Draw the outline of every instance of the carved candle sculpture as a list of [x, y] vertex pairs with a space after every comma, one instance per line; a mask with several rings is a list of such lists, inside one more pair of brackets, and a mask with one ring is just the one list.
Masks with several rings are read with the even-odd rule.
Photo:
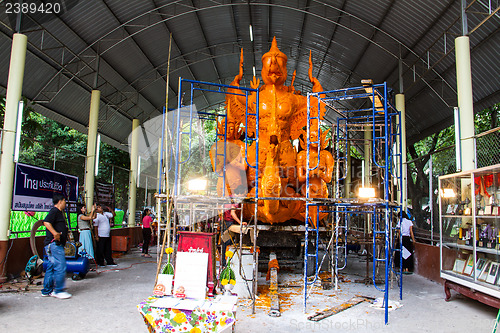
[[[251, 88], [259, 90], [259, 183], [259, 197], [305, 197], [305, 151], [300, 152], [297, 157], [297, 151], [292, 142], [302, 136], [302, 140], [306, 140], [303, 128], [307, 125], [307, 98], [293, 88], [295, 72], [290, 86], [285, 86], [287, 75], [287, 56], [278, 49], [275, 37], [270, 50], [262, 56], [262, 75], [263, 85], [260, 87], [260, 80], [254, 77], [251, 83]], [[228, 152], [226, 158], [226, 196], [231, 195], [237, 186], [241, 186], [245, 182], [234, 179], [245, 173], [249, 197], [255, 196], [255, 169], [249, 168], [245, 162], [245, 145], [240, 139], [240, 126], [246, 126], [248, 137], [256, 137], [256, 116], [244, 116], [248, 107], [248, 113], [255, 113], [256, 93], [249, 95], [247, 106], [244, 97], [239, 89], [228, 89], [226, 100], [228, 123], [227, 144], [240, 147], [240, 154]], [[303, 201], [280, 200], [259, 200], [258, 221], [269, 223], [279, 223], [294, 219], [304, 221], [305, 205]], [[332, 155], [321, 147], [320, 156], [321, 162], [317, 169], [310, 172], [311, 190], [311, 197], [327, 197], [326, 183], [331, 181], [334, 161]], [[318, 108], [317, 98], [310, 98], [311, 117], [317, 117], [319, 111], [321, 120], [325, 110], [323, 104]], [[320, 92], [324, 90], [316, 77], [312, 77], [312, 61], [310, 56], [309, 63], [309, 79], [313, 86], [313, 92]], [[255, 165], [256, 153], [255, 143], [247, 147], [247, 157], [249, 165]], [[318, 145], [312, 144], [310, 148], [310, 166], [317, 165]], [[239, 73], [230, 85], [238, 87], [243, 75], [243, 51], [241, 52]], [[254, 206], [247, 203], [244, 207], [244, 218], [249, 219], [254, 213]], [[220, 170], [223, 163], [219, 162], [215, 165], [214, 146], [211, 151], [212, 164], [215, 170]], [[316, 128], [316, 132], [312, 131], [310, 135], [316, 135], [317, 142], [317, 122], [311, 121], [311, 128]], [[218, 194], [222, 195], [223, 182], [218, 182]], [[223, 147], [224, 141], [216, 143]], [[234, 130], [228, 124], [234, 124]], [[237, 164], [234, 168], [230, 163]], [[244, 162], [231, 162], [236, 160]]]

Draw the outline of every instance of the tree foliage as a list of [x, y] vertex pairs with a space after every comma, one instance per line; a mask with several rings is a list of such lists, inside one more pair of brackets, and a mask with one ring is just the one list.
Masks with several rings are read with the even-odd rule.
[[[430, 229], [429, 209], [434, 209], [434, 216], [438, 216], [437, 205], [437, 194], [434, 196], [435, 201], [426, 209], [424, 209], [428, 202], [429, 188], [429, 161], [432, 155], [433, 190], [436, 194], [436, 190], [439, 176], [456, 172], [454, 143], [455, 145], [455, 130], [453, 125], [437, 133], [407, 147], [408, 159], [412, 163], [408, 163], [407, 174], [408, 197], [411, 204], [413, 213], [418, 227]], [[492, 107], [479, 112], [475, 116], [475, 133], [478, 134], [497, 127], [500, 116], [500, 104], [497, 104]], [[478, 157], [482, 154], [488, 156], [492, 156], [499, 153], [493, 151], [497, 147], [482, 147], [481, 151], [477, 151]], [[433, 226], [437, 231], [437, 224]], [[498, 138], [498, 131], [496, 134]], [[500, 142], [499, 137], [497, 141]]]
[[[87, 135], [36, 113], [25, 98], [24, 103], [21, 146], [19, 161], [28, 164], [55, 170], [72, 175], [78, 176], [80, 185], [84, 183], [87, 142]], [[128, 172], [122, 177], [112, 177], [113, 165], [128, 169], [130, 166], [129, 153], [101, 142], [100, 149], [99, 173], [95, 181], [106, 182], [110, 183], [113, 178], [116, 190], [115, 196], [118, 208], [126, 208], [128, 193]], [[0, 121], [3, 128], [5, 106], [5, 99], [2, 95], [0, 99]]]

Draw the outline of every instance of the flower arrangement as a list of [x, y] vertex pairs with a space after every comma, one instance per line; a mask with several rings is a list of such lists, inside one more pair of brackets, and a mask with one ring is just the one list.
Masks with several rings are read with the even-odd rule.
[[235, 280], [235, 274], [233, 270], [231, 269], [230, 264], [231, 259], [233, 256], [233, 252], [228, 250], [225, 254], [227, 261], [226, 267], [223, 270], [220, 275], [221, 285], [224, 286], [228, 284], [235, 285], [236, 281]]
[[173, 248], [169, 247], [165, 249], [165, 251], [167, 255], [167, 263], [164, 267], [162, 274], [168, 274], [173, 275], [174, 273], [174, 269], [172, 264], [171, 263], [171, 259], [170, 255], [174, 252]]

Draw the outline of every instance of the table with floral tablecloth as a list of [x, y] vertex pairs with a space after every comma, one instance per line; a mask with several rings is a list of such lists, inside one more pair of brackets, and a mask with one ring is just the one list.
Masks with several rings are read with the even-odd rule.
[[235, 321], [236, 306], [226, 306], [214, 303], [208, 300], [204, 301], [201, 306], [198, 306], [192, 310], [188, 310], [177, 308], [169, 308], [159, 307], [155, 305], [157, 297], [150, 297], [136, 306], [143, 317], [149, 332], [188, 332], [193, 333], [231, 331], [230, 326], [234, 325]]

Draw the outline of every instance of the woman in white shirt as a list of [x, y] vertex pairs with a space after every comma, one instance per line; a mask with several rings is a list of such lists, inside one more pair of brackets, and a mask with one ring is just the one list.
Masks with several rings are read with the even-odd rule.
[[413, 248], [413, 243], [415, 243], [415, 240], [412, 227], [413, 227], [413, 222], [409, 219], [407, 214], [404, 211], [401, 213], [402, 217], [400, 223], [397, 224], [401, 227], [402, 243], [402, 254], [403, 260], [402, 265], [403, 269], [403, 273], [408, 273], [412, 272], [414, 267]]

